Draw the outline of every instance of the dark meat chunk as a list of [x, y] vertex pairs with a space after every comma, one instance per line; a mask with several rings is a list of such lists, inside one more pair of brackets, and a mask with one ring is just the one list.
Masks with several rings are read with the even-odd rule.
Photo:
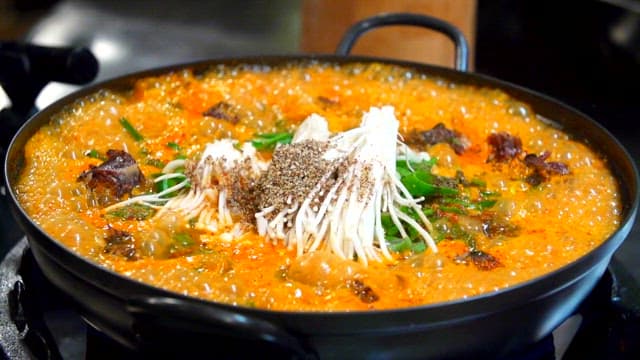
[[89, 189], [102, 197], [105, 195], [109, 198], [115, 197], [119, 199], [126, 194], [130, 194], [134, 187], [144, 182], [144, 176], [133, 157], [125, 151], [117, 150], [108, 150], [106, 155], [108, 159], [98, 166], [91, 165], [89, 170], [84, 171], [78, 178], [78, 181], [82, 181], [86, 183]]
[[339, 102], [336, 97], [332, 98], [331, 98], [324, 96], [318, 96], [317, 99], [319, 102], [325, 105], [335, 105], [339, 103]]
[[568, 174], [569, 172], [568, 166], [565, 164], [560, 162], [556, 162], [546, 161], [550, 155], [550, 151], [546, 151], [541, 154], [542, 155], [528, 154], [525, 156], [524, 161], [527, 166], [553, 174], [564, 175]]
[[518, 156], [522, 151], [522, 143], [520, 138], [505, 132], [500, 132], [489, 135], [488, 140], [489, 145], [492, 147], [492, 151], [488, 159], [489, 162], [495, 161], [496, 162], [506, 162]]
[[379, 300], [379, 296], [368, 286], [364, 284], [361, 280], [356, 279], [354, 280], [348, 280], [347, 285], [358, 298], [363, 302], [368, 304], [375, 302]]
[[461, 256], [459, 256], [456, 260], [461, 263], [467, 264], [469, 260], [481, 271], [489, 271], [494, 269], [502, 265], [499, 260], [492, 255], [486, 252], [479, 250], [473, 250]]
[[109, 227], [107, 231], [107, 235], [105, 239], [107, 243], [103, 251], [105, 253], [123, 257], [130, 261], [138, 260], [138, 257], [135, 242], [133, 236], [127, 232]]
[[525, 182], [532, 186], [537, 186], [541, 184], [547, 180], [547, 177], [539, 171], [534, 171], [534, 172], [530, 174], [525, 177]]
[[474, 250], [469, 253], [469, 257], [474, 265], [480, 270], [484, 271], [488, 271], [493, 269], [502, 265], [497, 258], [490, 254], [483, 251], [478, 250]]
[[207, 110], [203, 112], [203, 116], [213, 117], [219, 119], [227, 121], [233, 124], [237, 124], [240, 118], [231, 104], [223, 101], [221, 101], [211, 107]]
[[471, 143], [467, 138], [458, 131], [446, 128], [444, 124], [438, 123], [435, 127], [430, 130], [416, 133], [410, 136], [410, 142], [415, 143], [422, 143], [428, 145], [434, 145], [440, 143], [444, 143], [449, 144], [456, 154], [460, 155], [461, 154], [470, 147]]
[[524, 159], [525, 166], [526, 165], [534, 171], [524, 179], [526, 182], [534, 186], [536, 186], [547, 180], [550, 175], [565, 175], [569, 173], [569, 169], [566, 164], [559, 162], [546, 161], [550, 155], [550, 151], [544, 151], [541, 155], [531, 154], [527, 154]]
[[517, 236], [520, 232], [520, 228], [517, 226], [508, 222], [507, 220], [497, 218], [492, 212], [486, 212], [481, 216], [483, 233], [490, 238], [494, 238], [498, 236], [502, 236], [513, 237]]

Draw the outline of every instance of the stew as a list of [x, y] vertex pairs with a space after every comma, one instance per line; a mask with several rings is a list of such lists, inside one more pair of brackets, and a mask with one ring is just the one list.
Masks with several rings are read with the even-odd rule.
[[359, 310], [407, 307], [470, 297], [526, 281], [568, 264], [600, 244], [619, 226], [621, 208], [617, 185], [603, 158], [524, 104], [498, 90], [456, 84], [402, 67], [377, 63], [341, 65], [317, 62], [294, 62], [284, 66], [248, 65], [221, 65], [204, 72], [186, 70], [140, 79], [130, 91], [103, 90], [80, 100], [57, 115], [29, 140], [17, 192], [22, 206], [48, 234], [82, 256], [133, 279], [192, 296], [243, 306], [285, 310]]

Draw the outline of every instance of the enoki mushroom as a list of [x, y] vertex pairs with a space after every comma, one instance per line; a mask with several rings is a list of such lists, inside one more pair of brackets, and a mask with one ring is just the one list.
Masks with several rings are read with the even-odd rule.
[[[326, 249], [343, 258], [356, 259], [366, 265], [369, 260], [380, 261], [392, 258], [387, 245], [381, 219], [382, 213], [388, 213], [402, 236], [407, 237], [407, 228], [414, 228], [433, 252], [438, 250], [428, 230], [432, 227], [417, 203], [423, 199], [414, 199], [400, 181], [396, 173], [396, 162], [399, 150], [404, 156], [409, 156], [406, 146], [398, 141], [398, 123], [390, 106], [381, 108], [372, 108], [365, 114], [359, 127], [335, 135], [325, 140], [326, 149], [320, 158], [312, 159], [307, 163], [322, 162], [326, 163], [325, 172], [320, 176], [306, 176], [318, 180], [310, 187], [305, 183], [310, 190], [301, 200], [292, 194], [285, 207], [275, 205], [263, 207], [256, 215], [256, 226], [259, 234], [275, 241], [282, 241], [290, 247], [295, 246], [298, 254]], [[420, 219], [420, 223], [402, 211], [401, 207], [412, 208]], [[305, 141], [312, 141], [303, 136], [294, 136], [294, 146]], [[276, 152], [269, 170], [279, 160]], [[314, 116], [314, 123], [319, 120]], [[295, 178], [290, 181], [300, 181]], [[306, 129], [304, 124], [300, 127]]]
[[[387, 106], [380, 108], [372, 108], [364, 115], [359, 127], [333, 135], [329, 133], [326, 120], [315, 114], [303, 122], [294, 136], [292, 144], [277, 147], [270, 163], [259, 160], [251, 143], [245, 143], [239, 151], [232, 140], [225, 139], [209, 144], [195, 166], [190, 166], [182, 160], [171, 162], [163, 171], [164, 175], [155, 180], [177, 176], [172, 171], [186, 164], [185, 180], [158, 194], [141, 195], [112, 206], [117, 207], [137, 202], [158, 208], [157, 217], [171, 211], [195, 222], [196, 228], [216, 233], [237, 225], [239, 206], [253, 211], [257, 233], [275, 243], [282, 242], [290, 248], [295, 247], [298, 255], [315, 251], [329, 251], [343, 258], [356, 260], [366, 265], [370, 261], [392, 260], [381, 218], [386, 213], [404, 239], [412, 228], [432, 251], [437, 252], [436, 244], [430, 235], [431, 225], [419, 206], [420, 198], [413, 198], [396, 174], [396, 160], [428, 159], [428, 154], [414, 152], [398, 139], [398, 122], [393, 113], [393, 107]], [[253, 196], [238, 196], [234, 191], [254, 192]], [[411, 209], [418, 217], [418, 221], [402, 210]], [[255, 203], [239, 204], [237, 199], [252, 199]], [[176, 197], [166, 198], [173, 191], [180, 191]], [[240, 181], [251, 185], [243, 187], [237, 185]]]

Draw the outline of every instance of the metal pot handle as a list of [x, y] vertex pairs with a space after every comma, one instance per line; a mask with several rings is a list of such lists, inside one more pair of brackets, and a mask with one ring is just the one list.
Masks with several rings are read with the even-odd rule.
[[[229, 311], [221, 308], [170, 297], [132, 297], [127, 303], [127, 310], [134, 318], [133, 328], [142, 349], [158, 350], [158, 339], [170, 339], [174, 345], [180, 341], [192, 339], [194, 335], [209, 337], [218, 335], [227, 338], [242, 339], [245, 347], [258, 343], [266, 344], [288, 354], [295, 359], [316, 359], [316, 355], [302, 344], [301, 340], [279, 326], [269, 321], [251, 316], [241, 312]], [[250, 351], [260, 351], [253, 347]], [[210, 348], [210, 344], [203, 345]]]
[[0, 42], [0, 63], [5, 70], [0, 75], [0, 82], [12, 103], [13, 111], [26, 117], [33, 106], [36, 98], [45, 85], [52, 81], [81, 85], [88, 83], [96, 77], [99, 67], [98, 61], [92, 52], [88, 49], [80, 47], [51, 47], [15, 42]]
[[338, 55], [347, 56], [360, 36], [366, 32], [375, 28], [394, 25], [409, 25], [422, 27], [440, 32], [447, 36], [454, 42], [455, 48], [455, 69], [464, 72], [468, 71], [469, 60], [468, 45], [466, 38], [458, 28], [447, 22], [440, 19], [424, 15], [407, 13], [388, 13], [370, 17], [356, 23], [350, 27], [344, 35], [335, 52]]
[[11, 107], [0, 109], [0, 123], [3, 127], [3, 131], [0, 135], [0, 158], [4, 158], [4, 151], [19, 128], [35, 111], [35, 100], [43, 88], [50, 82], [55, 81], [79, 85], [85, 84], [91, 81], [96, 77], [99, 67], [97, 59], [89, 49], [68, 47], [50, 47], [14, 42], [0, 42], [0, 66], [3, 70], [0, 74], [0, 84], [11, 102]]

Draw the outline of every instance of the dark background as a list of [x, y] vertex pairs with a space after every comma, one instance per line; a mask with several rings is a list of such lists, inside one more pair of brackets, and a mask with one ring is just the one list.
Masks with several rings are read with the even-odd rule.
[[[640, 1], [601, 1], [585, 0], [547, 1], [479, 0], [476, 54], [476, 71], [514, 82], [560, 99], [586, 112], [611, 130], [626, 130], [638, 135], [640, 81], [640, 13]], [[624, 3], [627, 7], [615, 5], [611, 3]]]

